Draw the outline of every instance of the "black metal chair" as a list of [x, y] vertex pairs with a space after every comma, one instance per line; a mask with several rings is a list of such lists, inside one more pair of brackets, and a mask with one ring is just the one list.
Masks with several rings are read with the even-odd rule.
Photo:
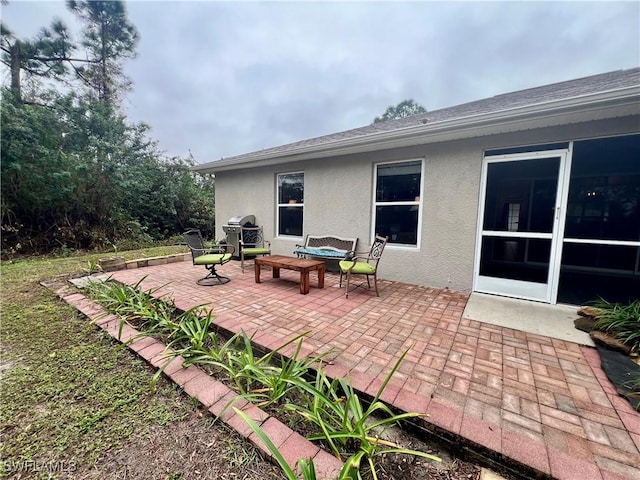
[[221, 245], [209, 248], [205, 247], [201, 232], [197, 229], [190, 229], [182, 234], [191, 252], [193, 265], [201, 265], [210, 271], [208, 275], [198, 280], [196, 284], [206, 286], [212, 286], [224, 284], [230, 281], [230, 278], [222, 276], [216, 272], [216, 266], [222, 265], [230, 261], [236, 249], [231, 245]]
[[262, 227], [243, 227], [240, 242], [241, 271], [244, 273], [244, 262], [247, 257], [255, 257], [259, 255], [271, 255], [270, 242], [265, 240]]
[[[342, 287], [343, 276], [346, 276], [346, 283], [345, 294], [348, 299], [351, 275], [362, 275], [366, 276], [368, 289], [372, 288], [368, 277], [373, 276], [376, 296], [379, 296], [377, 281], [377, 267], [389, 237], [383, 237], [376, 235], [369, 252], [357, 253], [359, 252], [347, 252], [345, 259], [339, 262], [340, 272], [340, 287]], [[354, 289], [364, 285], [360, 283]]]

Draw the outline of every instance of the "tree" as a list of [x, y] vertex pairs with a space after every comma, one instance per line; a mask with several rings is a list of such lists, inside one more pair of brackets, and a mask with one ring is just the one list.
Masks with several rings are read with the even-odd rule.
[[[0, 173], [0, 239], [3, 255], [113, 246], [139, 245], [149, 241], [166, 239], [190, 227], [198, 227], [207, 237], [213, 233], [214, 215], [213, 191], [215, 179], [191, 172], [192, 161], [179, 158], [167, 159], [159, 150], [155, 141], [148, 138], [148, 127], [143, 124], [130, 124], [116, 103], [130, 84], [123, 72], [123, 60], [134, 56], [137, 34], [134, 26], [128, 22], [123, 1], [68, 1], [83, 23], [82, 45], [86, 51], [74, 58], [70, 54], [81, 46], [72, 43], [63, 24], [56, 21], [32, 40], [18, 39], [2, 24], [2, 61], [12, 73], [11, 88], [1, 88]], [[39, 81], [45, 78], [56, 81], [68, 81], [69, 66], [74, 74], [71, 78], [83, 81], [89, 90], [44, 89], [52, 83]], [[26, 73], [36, 80], [37, 102], [22, 101], [20, 73]]]
[[383, 115], [374, 119], [373, 123], [383, 122], [389, 120], [394, 120], [404, 118], [418, 114], [427, 113], [427, 109], [417, 103], [412, 98], [401, 102], [395, 106], [389, 106]]
[[75, 47], [70, 41], [67, 27], [59, 20], [54, 20], [49, 28], [43, 28], [35, 39], [29, 40], [16, 38], [12, 31], [3, 23], [0, 27], [0, 49], [3, 53], [1, 62], [9, 68], [11, 75], [11, 91], [14, 97], [18, 102], [22, 102], [21, 74], [23, 71], [32, 76], [59, 79], [67, 72], [66, 63], [73, 60], [82, 61], [81, 59], [72, 59], [71, 54]]
[[[152, 240], [165, 239], [190, 227], [198, 227], [207, 236], [212, 234], [214, 221], [213, 178], [191, 172], [192, 161], [179, 158], [166, 159], [159, 151], [156, 143], [147, 137], [148, 127], [143, 124], [130, 125], [124, 116], [108, 106], [94, 101], [89, 96], [51, 91], [46, 94], [46, 106], [4, 101], [0, 104], [2, 128], [0, 135], [0, 223], [3, 254], [43, 252], [59, 249], [99, 248], [118, 244], [139, 245]], [[2, 94], [11, 96], [8, 90], [3, 89]]]
[[75, 58], [71, 55], [77, 47], [71, 40], [66, 26], [59, 20], [54, 20], [49, 28], [43, 28], [34, 40], [18, 39], [5, 24], [1, 25], [0, 49], [3, 53], [2, 61], [11, 71], [11, 91], [17, 102], [22, 102], [21, 73], [25, 72], [32, 76], [61, 80], [70, 67], [81, 81], [93, 91], [100, 102], [111, 105], [118, 99], [118, 95], [130, 88], [131, 83], [123, 72], [123, 60], [135, 57], [135, 49], [138, 39], [136, 27], [128, 21], [124, 1], [67, 0], [67, 7], [76, 14], [84, 25], [81, 44], [87, 50], [82, 58]]
[[138, 40], [138, 34], [134, 25], [129, 22], [124, 2], [120, 0], [103, 1], [91, 0], [67, 0], [67, 7], [74, 12], [83, 24], [81, 44], [86, 48], [89, 62], [86, 67], [76, 67], [75, 71], [84, 83], [96, 94], [98, 101], [106, 105], [113, 105], [118, 99], [118, 94], [131, 89], [131, 83], [124, 73], [123, 66], [123, 60], [136, 57], [135, 51]]
[[72, 177], [74, 172], [74, 166], [63, 150], [63, 139], [61, 132], [65, 131], [63, 119], [51, 108], [34, 105], [25, 105], [9, 101], [2, 101], [1, 162], [1, 194], [2, 244], [3, 250], [16, 251], [20, 249], [29, 250], [34, 243], [40, 243], [40, 237], [51, 233], [51, 227], [73, 206], [73, 201], [69, 202], [75, 181]]

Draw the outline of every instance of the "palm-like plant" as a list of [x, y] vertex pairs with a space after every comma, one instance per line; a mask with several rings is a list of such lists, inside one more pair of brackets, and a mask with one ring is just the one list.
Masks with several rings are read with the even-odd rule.
[[630, 347], [632, 353], [640, 353], [640, 300], [635, 300], [628, 304], [614, 303], [601, 299], [594, 304], [597, 310], [596, 321], [594, 324], [594, 329], [606, 332]]
[[339, 458], [344, 458], [346, 451], [357, 450], [344, 463], [353, 472], [358, 472], [354, 478], [361, 478], [361, 462], [366, 461], [374, 479], [378, 479], [374, 461], [377, 456], [395, 453], [413, 455], [436, 461], [442, 461], [439, 457], [419, 451], [407, 449], [380, 438], [386, 428], [408, 419], [424, 415], [419, 413], [410, 413], [394, 414], [389, 407], [379, 399], [392, 377], [407, 354], [408, 349], [398, 360], [380, 387], [372, 401], [366, 407], [348, 381], [342, 378], [330, 380], [322, 369], [318, 370], [314, 384], [303, 381], [295, 381], [299, 388], [309, 394], [309, 403], [306, 407], [290, 404], [289, 409], [298, 413], [313, 423], [319, 429], [318, 433], [309, 437], [310, 440], [321, 440], [326, 442], [333, 453]]
[[[309, 439], [325, 441], [337, 458], [346, 458], [339, 480], [362, 479], [361, 467], [364, 461], [374, 480], [377, 476], [374, 459], [381, 455], [398, 453], [418, 456], [436, 461], [441, 458], [423, 452], [404, 448], [381, 437], [385, 429], [402, 421], [423, 415], [418, 413], [395, 414], [379, 399], [409, 351], [403, 353], [381, 385], [373, 400], [367, 404], [361, 400], [349, 382], [343, 378], [330, 380], [322, 369], [321, 362], [324, 355], [299, 358], [306, 332], [287, 341], [273, 351], [261, 356], [254, 351], [252, 339], [244, 331], [221, 343], [217, 334], [212, 330], [213, 312], [199, 305], [176, 316], [175, 304], [156, 300], [150, 291], [144, 292], [139, 289], [142, 280], [132, 287], [110, 282], [106, 285], [92, 287], [94, 296], [110, 310], [121, 316], [120, 329], [131, 321], [144, 330], [141, 335], [166, 335], [169, 339], [168, 360], [155, 374], [152, 381], [152, 389], [162, 373], [172, 360], [180, 356], [185, 359], [184, 364], [206, 365], [224, 372], [235, 385], [241, 397], [265, 405], [281, 402], [294, 389], [306, 399], [306, 407], [286, 402], [285, 408], [298, 414], [312, 422], [319, 430]], [[260, 428], [241, 411], [236, 410], [270, 450], [290, 480], [298, 477]], [[313, 460], [301, 460], [299, 465], [304, 480], [312, 480], [316, 478]], [[284, 349], [297, 342], [295, 352], [288, 358], [280, 354]], [[318, 364], [315, 382], [309, 382], [305, 377]], [[224, 409], [232, 405], [232, 400]]]
[[127, 343], [131, 342], [138, 336], [151, 335], [160, 331], [171, 331], [175, 326], [173, 320], [176, 305], [170, 298], [164, 301], [154, 298], [153, 293], [159, 289], [140, 290], [140, 286], [146, 277], [142, 277], [134, 286], [126, 285], [111, 281], [101, 282], [93, 282], [89, 284], [89, 294], [109, 311], [117, 315], [120, 319], [118, 337], [120, 338], [125, 324], [134, 324], [142, 333], [131, 339]]

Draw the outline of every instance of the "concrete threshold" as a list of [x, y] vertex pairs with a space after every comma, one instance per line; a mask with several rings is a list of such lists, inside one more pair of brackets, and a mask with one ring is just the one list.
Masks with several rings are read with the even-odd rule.
[[578, 318], [576, 306], [562, 305], [553, 305], [474, 292], [470, 297], [463, 313], [463, 318], [544, 336], [589, 346], [595, 345], [587, 333], [576, 329], [573, 321]]

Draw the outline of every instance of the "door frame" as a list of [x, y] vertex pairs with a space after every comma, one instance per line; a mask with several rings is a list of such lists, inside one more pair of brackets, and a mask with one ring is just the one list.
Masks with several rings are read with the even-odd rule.
[[[573, 145], [570, 141], [568, 148], [551, 150], [534, 150], [527, 152], [484, 156], [482, 163], [479, 201], [476, 234], [476, 245], [474, 262], [473, 285], [473, 291], [554, 304], [556, 303], [557, 297], [566, 215], [566, 211], [571, 168], [572, 149]], [[542, 159], [545, 158], [560, 158], [555, 206], [554, 223], [550, 234], [536, 232], [524, 232], [524, 236], [514, 232], [487, 231], [483, 230], [485, 207], [488, 169], [490, 164], [495, 163]], [[529, 282], [491, 277], [482, 277], [485, 285], [480, 289], [480, 264], [483, 238], [487, 236], [496, 236], [520, 238], [548, 238], [551, 234], [551, 244], [547, 282], [544, 290], [533, 282]], [[517, 293], [509, 292], [507, 286], [516, 286]]]

